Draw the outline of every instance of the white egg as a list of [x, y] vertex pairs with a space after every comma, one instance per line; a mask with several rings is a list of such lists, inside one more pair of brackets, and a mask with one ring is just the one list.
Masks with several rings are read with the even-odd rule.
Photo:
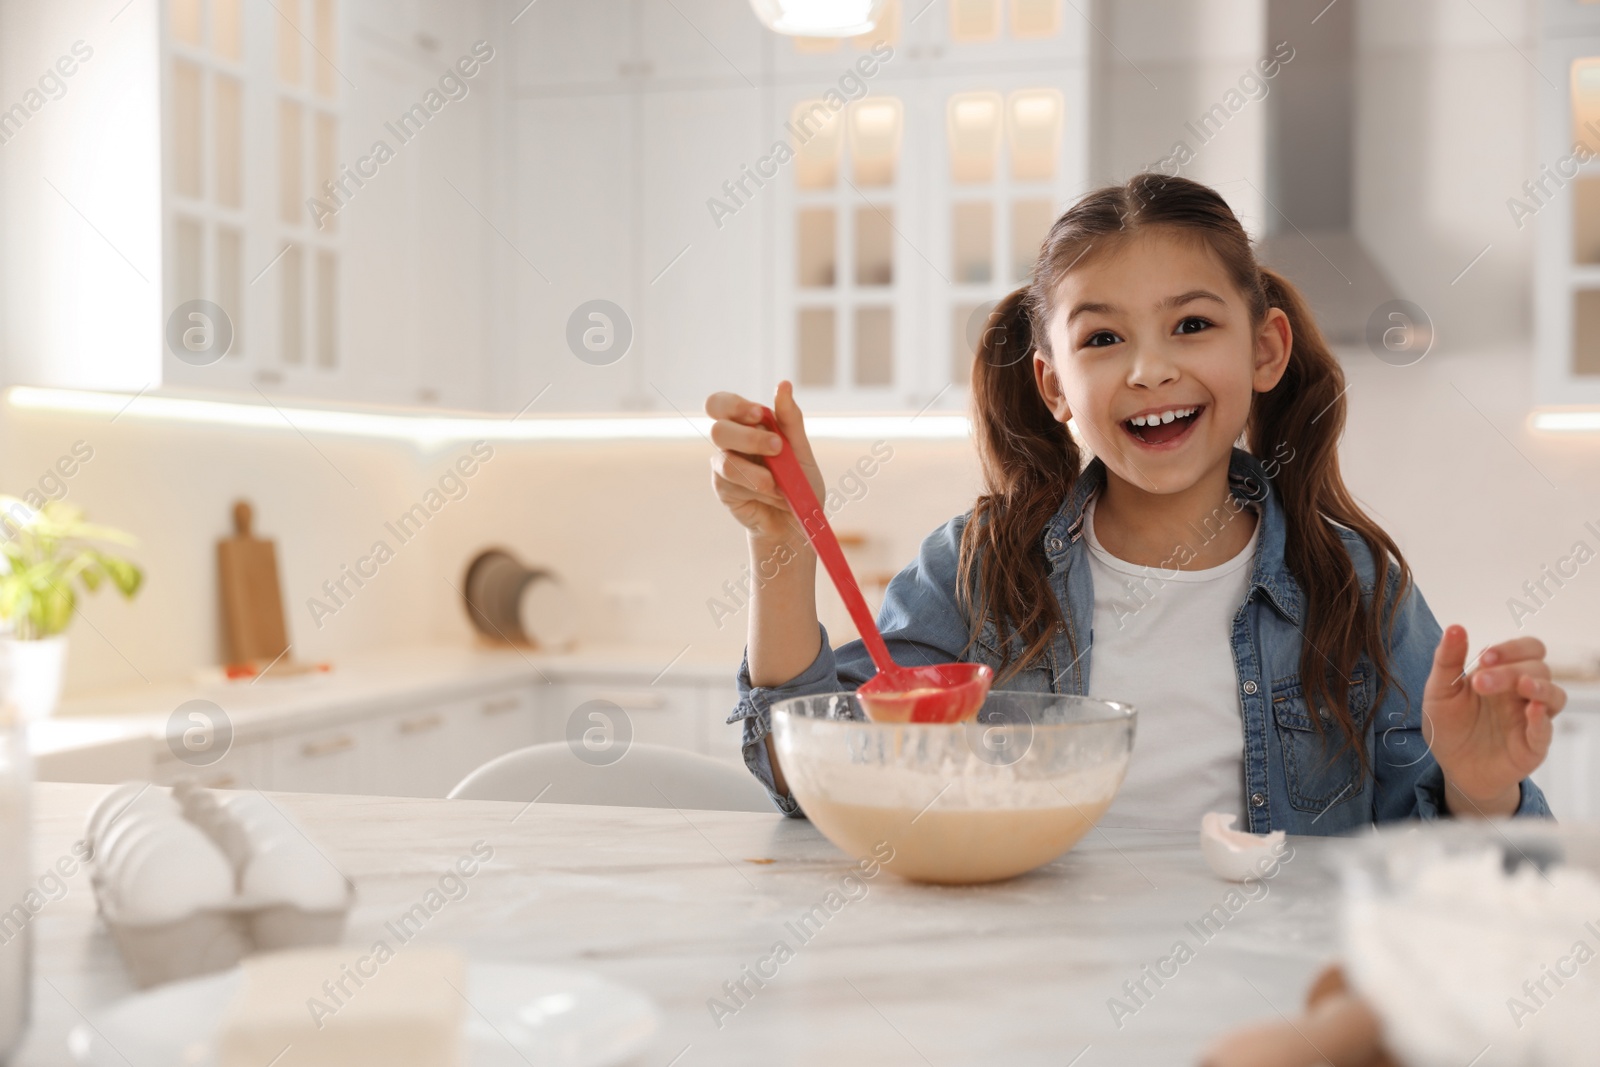
[[163, 820], [149, 819], [132, 819], [119, 823], [113, 828], [114, 832], [107, 834], [95, 851], [94, 861], [97, 874], [103, 879], [110, 879], [117, 865], [118, 857], [125, 854], [133, 842], [159, 830]]
[[167, 791], [141, 782], [128, 782], [118, 786], [99, 800], [91, 811], [86, 827], [86, 837], [98, 855], [102, 838], [111, 830], [127, 821], [151, 814], [179, 815], [182, 811]]
[[348, 887], [343, 875], [306, 839], [298, 837], [276, 839], [253, 855], [241, 880], [241, 890], [247, 899], [260, 903], [288, 903], [313, 912], [342, 908], [347, 903]]
[[145, 787], [143, 782], [132, 781], [119, 784], [100, 797], [92, 807], [86, 821], [84, 838], [92, 843], [97, 839], [102, 829], [101, 823], [110, 819], [113, 812], [123, 805]]
[[181, 816], [147, 809], [127, 812], [106, 830], [95, 849], [94, 858], [96, 866], [102, 877], [111, 878], [122, 857], [133, 843], [155, 832], [159, 832], [161, 827], [182, 822]]
[[138, 842], [121, 861], [113, 887], [116, 920], [141, 925], [164, 923], [181, 919], [201, 909], [227, 906], [234, 899], [235, 874], [224, 856], [203, 833], [185, 821], [163, 824], [163, 830]]
[[222, 805], [228, 816], [241, 825], [251, 843], [253, 851], [257, 851], [274, 841], [299, 837], [300, 832], [287, 816], [263, 797], [256, 794], [241, 794], [225, 801]]

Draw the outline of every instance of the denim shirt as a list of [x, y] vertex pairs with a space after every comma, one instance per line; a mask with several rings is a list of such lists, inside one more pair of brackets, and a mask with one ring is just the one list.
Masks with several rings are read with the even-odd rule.
[[[1299, 678], [1305, 599], [1285, 560], [1286, 518], [1266, 471], [1255, 457], [1236, 448], [1230, 460], [1229, 483], [1233, 496], [1258, 513], [1258, 535], [1248, 594], [1233, 620], [1231, 642], [1242, 710], [1246, 827], [1250, 832], [1331, 835], [1383, 821], [1447, 816], [1443, 774], [1422, 737], [1421, 697], [1442, 632], [1419, 591], [1412, 587], [1396, 609], [1388, 656], [1393, 681], [1378, 707], [1371, 707], [1378, 682], [1365, 655], [1358, 662], [1349, 683], [1348, 709], [1362, 729], [1369, 772], [1325, 713], [1319, 730]], [[1001, 657], [996, 626], [986, 619], [975, 638], [956, 598], [960, 540], [969, 515], [954, 518], [924, 540], [917, 559], [894, 578], [887, 589], [878, 622], [894, 660], [909, 665], [966, 660], [986, 662], [998, 672]], [[1045, 656], [996, 685], [1005, 690], [1087, 694], [1092, 662], [1093, 589], [1082, 526], [1086, 501], [1105, 483], [1105, 466], [1098, 458], [1085, 467], [1070, 496], [1043, 529], [1041, 544], [1063, 620]], [[740, 701], [727, 722], [743, 722], [743, 758], [784, 814], [803, 816], [793, 796], [775, 791], [766, 747], [771, 703], [785, 698], [854, 689], [876, 672], [859, 639], [833, 650], [823, 629], [819, 655], [800, 675], [777, 687], [752, 686], [746, 657], [738, 673]], [[1364, 542], [1352, 530], [1339, 529], [1369, 604], [1375, 585], [1375, 564]], [[1524, 779], [1517, 815], [1551, 815], [1542, 792]], [[1012, 633], [1013, 663], [1023, 642]], [[1152, 650], [1151, 669], [1160, 669], [1158, 650]]]

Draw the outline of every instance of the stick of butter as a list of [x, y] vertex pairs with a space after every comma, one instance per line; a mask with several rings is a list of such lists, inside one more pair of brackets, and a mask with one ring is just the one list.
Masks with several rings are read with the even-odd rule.
[[217, 1064], [221, 1067], [460, 1067], [464, 1064], [465, 960], [452, 949], [413, 947], [377, 954], [349, 946], [268, 953], [247, 958], [242, 964], [243, 980], [220, 1025]]

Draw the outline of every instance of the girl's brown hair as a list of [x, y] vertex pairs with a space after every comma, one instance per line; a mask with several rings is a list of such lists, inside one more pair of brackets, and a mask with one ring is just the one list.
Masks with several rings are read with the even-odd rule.
[[[1061, 280], [1078, 261], [1145, 228], [1161, 226], [1202, 241], [1217, 255], [1248, 304], [1255, 327], [1274, 306], [1284, 312], [1292, 329], [1292, 349], [1284, 376], [1271, 391], [1255, 394], [1245, 434], [1249, 451], [1265, 458], [1286, 444], [1294, 450], [1272, 479], [1287, 519], [1285, 559], [1305, 598], [1300, 675], [1308, 707], [1327, 709], [1351, 746], [1365, 757], [1362, 729], [1348, 711], [1348, 684], [1364, 654], [1378, 677], [1378, 702], [1391, 681], [1385, 639], [1393, 608], [1410, 583], [1410, 570], [1392, 539], [1358, 506], [1341, 480], [1336, 446], [1345, 422], [1344, 375], [1300, 294], [1286, 278], [1257, 264], [1248, 236], [1225, 201], [1213, 189], [1187, 179], [1144, 173], [1119, 186], [1104, 187], [1085, 196], [1055, 222], [1042, 245], [1030, 282], [1004, 298], [990, 316], [971, 371], [974, 424], [986, 485], [962, 534], [959, 588], [976, 630], [986, 620], [997, 628], [1004, 676], [1044, 657], [1061, 616], [1040, 542], [1045, 526], [1068, 497], [1085, 461], [1067, 427], [1055, 419], [1038, 391], [1032, 367], [1033, 350], [1050, 353], [1047, 325]], [[1341, 525], [1359, 535], [1371, 552], [1380, 584], [1371, 604], [1364, 602], [1352, 560], [1338, 532]], [[1012, 634], [1021, 637], [1022, 653], [1011, 655]]]

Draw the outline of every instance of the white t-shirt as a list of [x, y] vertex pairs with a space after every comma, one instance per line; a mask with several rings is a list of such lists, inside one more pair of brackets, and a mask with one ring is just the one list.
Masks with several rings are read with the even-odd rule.
[[[1201, 815], [1214, 810], [1244, 816], [1242, 709], [1231, 643], [1232, 624], [1248, 593], [1257, 535], [1234, 559], [1209, 569], [1178, 571], [1175, 562], [1165, 567], [1142, 567], [1114, 557], [1099, 542], [1094, 531], [1094, 499], [1088, 501], [1083, 527], [1094, 591], [1093, 627], [1089, 695], [1131, 704], [1138, 713], [1135, 743], [1126, 780], [1102, 821], [1102, 825], [1198, 831]], [[1198, 552], [1202, 533], [1187, 548]]]

